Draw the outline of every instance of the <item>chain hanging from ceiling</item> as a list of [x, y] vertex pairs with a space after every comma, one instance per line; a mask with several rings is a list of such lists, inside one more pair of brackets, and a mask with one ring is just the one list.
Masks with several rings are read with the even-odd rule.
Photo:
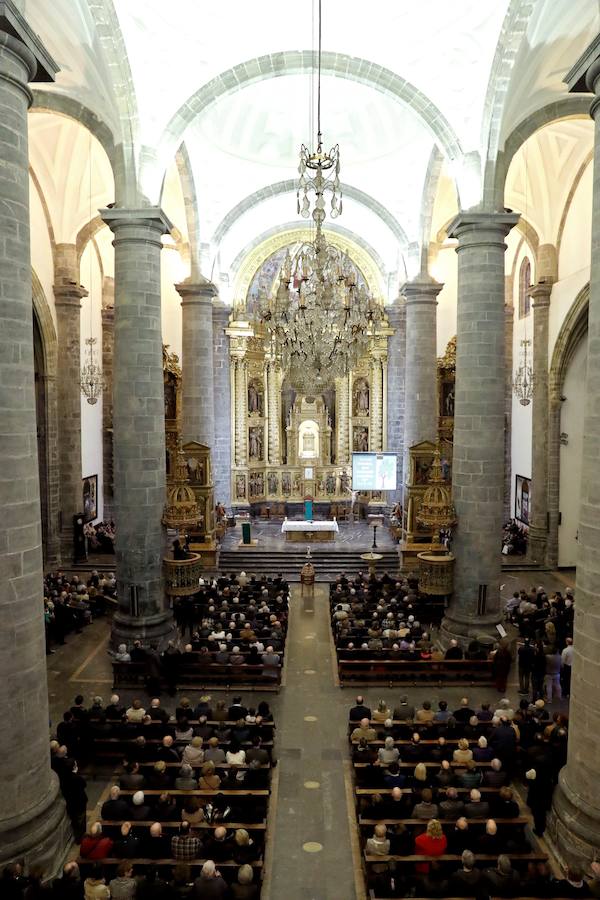
[[311, 153], [305, 145], [301, 145], [297, 197], [297, 212], [305, 218], [312, 217], [315, 227], [314, 240], [303, 244], [293, 256], [286, 255], [281, 271], [277, 290], [270, 296], [264, 293], [259, 299], [259, 314], [270, 335], [275, 353], [279, 356], [290, 384], [301, 393], [317, 393], [332, 385], [336, 378], [346, 376], [368, 349], [370, 338], [384, 318], [382, 307], [368, 292], [347, 255], [327, 242], [323, 231], [327, 195], [330, 199], [331, 218], [336, 218], [342, 213], [342, 194], [340, 180], [340, 153], [338, 144], [328, 152], [323, 151], [321, 124], [321, 4], [319, 0], [318, 37], [317, 120], [317, 150]]
[[521, 362], [515, 374], [513, 382], [513, 389], [514, 393], [521, 405], [526, 406], [530, 404], [534, 391], [534, 376], [531, 362], [529, 349], [531, 345], [531, 341], [527, 339], [521, 340]]

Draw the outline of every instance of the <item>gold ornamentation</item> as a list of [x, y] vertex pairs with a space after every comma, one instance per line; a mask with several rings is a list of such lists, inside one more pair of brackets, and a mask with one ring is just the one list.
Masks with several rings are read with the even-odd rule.
[[438, 445], [435, 450], [429, 473], [428, 484], [423, 496], [416, 518], [418, 524], [432, 530], [436, 537], [441, 530], [450, 528], [456, 524], [456, 514], [452, 503], [450, 491], [445, 481], [442, 471], [440, 450]]

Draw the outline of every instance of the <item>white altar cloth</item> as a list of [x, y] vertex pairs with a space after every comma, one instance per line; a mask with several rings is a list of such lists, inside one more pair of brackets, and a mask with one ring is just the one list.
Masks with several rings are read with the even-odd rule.
[[319, 531], [332, 532], [339, 532], [338, 524], [336, 520], [330, 521], [310, 521], [306, 520], [300, 521], [288, 521], [287, 518], [282, 522], [281, 533], [292, 532], [315, 532]]

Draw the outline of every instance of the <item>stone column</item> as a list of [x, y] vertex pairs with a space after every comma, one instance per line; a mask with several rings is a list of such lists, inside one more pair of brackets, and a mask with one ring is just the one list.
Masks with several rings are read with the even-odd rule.
[[73, 516], [82, 511], [81, 415], [81, 389], [80, 382], [81, 360], [80, 348], [81, 332], [80, 326], [81, 300], [89, 294], [79, 283], [79, 266], [76, 246], [72, 244], [57, 244], [55, 250], [55, 275], [54, 292], [57, 323], [57, 339], [60, 355], [57, 383], [57, 400], [60, 428], [59, 457], [61, 512], [61, 556], [64, 563], [73, 559]]
[[457, 342], [453, 466], [453, 497], [458, 519], [453, 548], [456, 558], [453, 596], [441, 629], [447, 639], [455, 637], [464, 644], [474, 635], [493, 634], [500, 617], [501, 534], [503, 513], [504, 474], [505, 337], [504, 291], [505, 279], [505, 237], [518, 220], [517, 213], [460, 213], [448, 228], [448, 235], [458, 239], [458, 287]]
[[117, 585], [119, 608], [113, 617], [113, 643], [137, 637], [159, 641], [172, 632], [172, 615], [166, 606], [163, 579], [164, 536], [161, 521], [164, 509], [166, 488], [164, 399], [162, 356], [160, 257], [162, 235], [169, 230], [170, 224], [162, 211], [155, 208], [129, 209], [114, 208], [102, 210], [102, 217], [114, 233], [115, 263], [115, 328], [113, 382], [114, 493], [116, 533], [115, 545]]
[[215, 500], [222, 503], [228, 509], [231, 505], [231, 389], [230, 366], [229, 339], [225, 332], [229, 321], [230, 309], [217, 301], [212, 306], [213, 355], [214, 425], [215, 438], [212, 456], [215, 491]]
[[548, 532], [546, 550], [546, 565], [553, 570], [558, 567], [558, 559], [559, 541], [558, 536], [560, 512], [560, 458], [561, 410], [562, 406], [560, 388], [554, 385], [549, 390], [548, 437], [547, 435], [548, 453]]
[[103, 400], [103, 481], [104, 509], [104, 520], [110, 520], [113, 515], [114, 492], [113, 477], [113, 367], [114, 345], [114, 279], [106, 275], [103, 280], [102, 303], [102, 369], [104, 381]]
[[388, 399], [387, 404], [387, 450], [398, 454], [397, 477], [398, 490], [387, 492], [388, 502], [393, 504], [402, 498], [404, 425], [405, 411], [405, 365], [406, 343], [406, 304], [403, 296], [399, 296], [386, 312], [389, 323], [394, 332], [388, 339], [387, 380]]
[[443, 286], [425, 274], [421, 274], [418, 278], [402, 286], [402, 293], [405, 299], [406, 319], [404, 453], [404, 472], [408, 471], [408, 450], [414, 445], [423, 441], [437, 442], [438, 429], [437, 372], [437, 346], [436, 319], [437, 297]]
[[0, 462], [0, 646], [0, 705], [7, 725], [0, 731], [0, 750], [3, 766], [0, 812], [0, 868], [16, 858], [45, 866], [48, 873], [54, 872], [68, 841], [68, 828], [57, 778], [50, 768], [48, 746], [48, 698], [42, 610], [42, 548], [35, 406], [29, 200], [27, 111], [32, 99], [27, 82], [53, 80], [57, 67], [13, 4], [2, 1], [0, 5], [0, 199]]
[[595, 137], [592, 212], [592, 240], [588, 337], [588, 350], [580, 508], [574, 648], [569, 716], [569, 740], [567, 764], [561, 771], [555, 792], [549, 830], [563, 859], [588, 863], [600, 848], [600, 755], [598, 751], [598, 736], [600, 732], [600, 667], [598, 649], [600, 638], [600, 467], [597, 462], [600, 437], [600, 88], [600, 35], [565, 78], [571, 92], [591, 91], [595, 94], [591, 107], [595, 125]]
[[200, 278], [193, 283], [189, 280], [175, 286], [182, 299], [182, 430], [183, 442], [198, 441], [213, 450], [215, 441], [215, 413], [214, 394], [212, 302], [217, 293], [215, 286], [206, 279]]
[[371, 360], [371, 382], [370, 405], [370, 429], [369, 442], [370, 450], [374, 452], [381, 452], [383, 448], [383, 383], [382, 360], [378, 352]]
[[533, 374], [534, 378], [532, 408], [532, 490], [531, 523], [529, 531], [528, 554], [530, 560], [545, 565], [548, 531], [548, 496], [547, 492], [548, 474], [548, 364], [549, 320], [550, 297], [552, 289], [552, 282], [535, 284], [528, 290], [533, 302]]

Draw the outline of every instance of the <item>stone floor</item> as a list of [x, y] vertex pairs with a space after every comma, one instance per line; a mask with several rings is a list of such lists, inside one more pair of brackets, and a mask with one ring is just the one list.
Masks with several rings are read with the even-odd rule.
[[[284, 684], [279, 695], [269, 694], [277, 725], [276, 750], [279, 761], [272, 804], [270, 830], [272, 840], [265, 870], [264, 900], [355, 900], [365, 900], [357, 851], [346, 734], [347, 710], [352, 704], [356, 691], [336, 687], [334, 652], [330, 636], [326, 585], [316, 585], [314, 602], [301, 598], [299, 585], [293, 587]], [[110, 659], [106, 652], [109, 622], [99, 619], [48, 657], [50, 711], [51, 723], [57, 723], [77, 693], [82, 693], [89, 704], [97, 693], [107, 702], [112, 686]], [[544, 584], [549, 591], [572, 584], [572, 578], [559, 572], [533, 576], [529, 572], [507, 574], [503, 594], [508, 597], [519, 586], [529, 587], [533, 579]], [[438, 689], [429, 687], [409, 689], [411, 701], [447, 699], [453, 705], [465, 691], [455, 687]], [[106, 776], [92, 777], [88, 781], [91, 817], [111, 781]], [[362, 691], [373, 707], [380, 697], [394, 704], [402, 690], [382, 687]], [[473, 690], [472, 703], [499, 699], [492, 687]], [[511, 673], [506, 696], [518, 703], [516, 674]], [[134, 693], [122, 691], [122, 700], [131, 701]], [[166, 697], [162, 701], [168, 709], [177, 701]]]

